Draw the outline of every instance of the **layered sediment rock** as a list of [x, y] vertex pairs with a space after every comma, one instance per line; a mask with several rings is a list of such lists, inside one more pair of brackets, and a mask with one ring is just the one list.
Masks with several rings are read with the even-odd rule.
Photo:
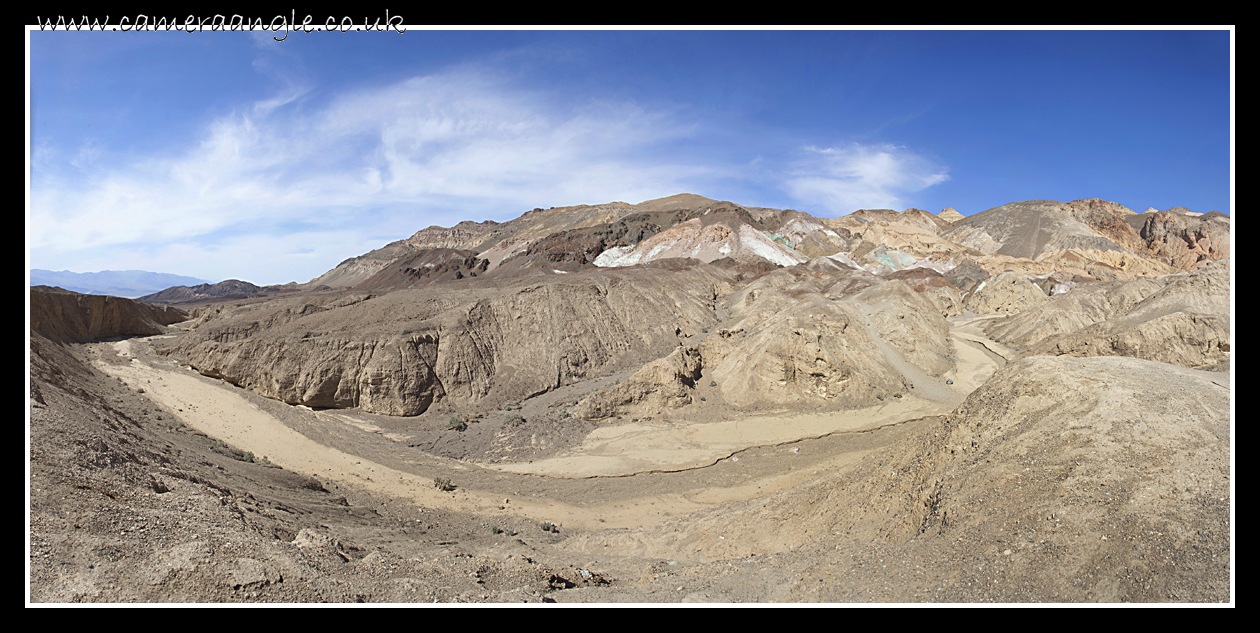
[[714, 302], [725, 282], [720, 269], [701, 268], [680, 273], [665, 270], [599, 271], [502, 288], [488, 283], [452, 296], [445, 285], [392, 293], [342, 306], [275, 305], [265, 314], [250, 306], [218, 316], [163, 351], [202, 371], [289, 403], [325, 407], [353, 407], [393, 415], [417, 415], [444, 398], [456, 406], [473, 406], [486, 400], [495, 405], [525, 398], [627, 363], [634, 364], [669, 354], [679, 343], [681, 334], [714, 324]]
[[700, 352], [694, 347], [679, 347], [667, 357], [650, 362], [623, 383], [602, 390], [580, 401], [573, 411], [576, 416], [589, 420], [598, 420], [637, 408], [675, 408], [693, 403], [692, 394], [696, 380], [700, 378], [703, 364]]
[[71, 292], [55, 287], [37, 286], [30, 289], [30, 307], [31, 329], [52, 341], [64, 343], [79, 343], [120, 336], [142, 336], [164, 333], [167, 325], [187, 320], [187, 312], [171, 307], [150, 305], [134, 300], [103, 295], [88, 295]]
[[978, 314], [1012, 314], [1022, 312], [1049, 299], [1046, 293], [1019, 273], [1007, 271], [982, 282], [969, 294], [964, 303], [967, 309]]
[[1153, 279], [1140, 279], [1075, 290], [1036, 308], [990, 327], [989, 333], [1007, 344], [1028, 349], [1030, 354], [1081, 356], [1129, 356], [1190, 367], [1209, 367], [1227, 364], [1230, 358], [1229, 263], [1227, 259], [1212, 263], [1201, 270]]
[[1191, 270], [1202, 268], [1211, 262], [1230, 257], [1230, 219], [1222, 213], [1214, 212], [1199, 216], [1170, 211], [1152, 212], [1144, 221], [1139, 231], [1150, 255], [1178, 269]]

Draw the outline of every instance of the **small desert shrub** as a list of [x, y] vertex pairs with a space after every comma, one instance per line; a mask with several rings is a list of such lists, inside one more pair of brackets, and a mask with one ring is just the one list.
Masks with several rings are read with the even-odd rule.
[[519, 414], [510, 414], [505, 418], [504, 423], [509, 426], [516, 427], [523, 425], [525, 422], [524, 418]]
[[448, 430], [452, 430], [460, 432], [465, 431], [468, 427], [464, 420], [456, 416], [451, 416], [448, 421]]
[[562, 419], [566, 419], [572, 417], [570, 413], [566, 410], [562, 410], [559, 416], [561, 420]]
[[711, 380], [709, 384], [709, 387], [716, 387], [717, 385], [716, 381], [712, 380]]
[[451, 479], [447, 477], [437, 477], [433, 479], [434, 487], [444, 492], [454, 490], [455, 487], [452, 483]]

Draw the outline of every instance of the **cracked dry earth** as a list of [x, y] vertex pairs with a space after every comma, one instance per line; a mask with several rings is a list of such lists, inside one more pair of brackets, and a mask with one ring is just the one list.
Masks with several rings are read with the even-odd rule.
[[[30, 601], [37, 602], [932, 602], [1218, 602], [1232, 599], [1228, 376], [1128, 358], [1024, 358], [983, 335], [982, 320], [955, 319], [952, 336], [959, 358], [949, 382], [871, 409], [825, 415], [773, 412], [736, 418], [723, 412], [518, 429], [475, 421], [468, 431], [488, 437], [476, 449], [451, 450], [458, 432], [420, 442], [402, 418], [291, 406], [204, 376], [151, 352], [146, 337], [66, 347], [33, 344], [33, 373], [41, 383], [41, 401], [32, 400]], [[539, 407], [591, 389], [580, 384], [537, 397]], [[1152, 381], [1181, 387], [1151, 396]]]

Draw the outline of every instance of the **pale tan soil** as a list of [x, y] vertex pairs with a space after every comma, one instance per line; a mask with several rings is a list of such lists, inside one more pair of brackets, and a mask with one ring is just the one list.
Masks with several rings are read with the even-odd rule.
[[[1116, 361], [1074, 373], [1067, 390], [1100, 387], [1131, 416], [1141, 416], [1139, 449], [1161, 464], [1145, 468], [1122, 453], [1098, 462], [1085, 449], [1059, 462], [1053, 427], [1003, 445], [1001, 437], [977, 436], [981, 449], [952, 456], [966, 426], [937, 417], [918, 419], [872, 431], [834, 434], [776, 446], [750, 448], [707, 467], [675, 472], [572, 480], [509, 474], [426, 454], [385, 436], [401, 429], [359, 411], [304, 411], [167, 364], [139, 339], [81, 347], [110, 371], [131, 377], [125, 394], [107, 398], [125, 410], [191, 390], [164, 412], [222, 425], [228, 413], [246, 416], [253, 428], [224, 430], [243, 441], [260, 431], [314, 444], [351, 475], [322, 485], [349, 500], [339, 521], [309, 505], [265, 501], [267, 486], [224, 477], [237, 468], [286, 473], [226, 458], [219, 488], [158, 474], [170, 491], [158, 495], [94, 482], [73, 491], [36, 476], [32, 520], [32, 598], [41, 601], [300, 601], [817, 602], [934, 602], [1229, 601], [1229, 494], [1218, 440], [1182, 425], [1193, 445], [1177, 439], [1161, 411], [1183, 411], [1213, 422], [1207, 429], [1227, 441], [1229, 431], [1209, 393], [1198, 391], [1198, 414], [1177, 400], [1143, 403], [1126, 399], [1136, 385], [1167, 381], [1162, 364], [1127, 359], [1050, 359], [1066, 368], [1082, 362]], [[913, 511], [916, 462], [942, 469], [948, 521]], [[998, 364], [1002, 348], [978, 333], [985, 319], [967, 315], [954, 322], [955, 345]], [[1061, 414], [1067, 446], [1079, 446], [1089, 404], [1068, 401]], [[992, 390], [965, 407], [992, 417], [1011, 396]], [[1023, 386], [1017, 373], [1011, 388], [1056, 407], [1054, 393]], [[458, 490], [443, 496], [430, 485], [433, 476], [450, 476]], [[221, 508], [240, 508], [245, 521], [235, 528], [217, 516]], [[1046, 469], [1007, 469], [1033, 456]], [[930, 530], [899, 534], [927, 516]], [[102, 493], [90, 513], [71, 510]], [[561, 524], [559, 534], [537, 529], [543, 520]], [[1116, 371], [1137, 372], [1129, 382], [1115, 382]], [[1095, 420], [1114, 419], [1110, 410], [1098, 409]], [[1227, 375], [1209, 374], [1214, 390]], [[1196, 373], [1175, 378], [1189, 388]], [[259, 538], [263, 524], [277, 536]]]
[[822, 414], [781, 413], [776, 415], [756, 415], [716, 414], [736, 419], [713, 420], [715, 413], [685, 412], [668, 420], [663, 418], [601, 426], [590, 433], [580, 445], [549, 458], [522, 463], [492, 464], [487, 466], [508, 472], [538, 474], [554, 477], [573, 478], [622, 476], [651, 471], [674, 471], [707, 466], [753, 446], [774, 446], [830, 434], [868, 430], [908, 420], [947, 413], [1000, 367], [999, 363], [976, 346], [977, 335], [963, 330], [972, 330], [972, 321], [965, 321], [953, 339], [959, 357], [955, 368], [944, 377], [954, 380], [952, 386], [925, 377], [915, 377], [919, 393], [926, 391], [937, 400], [907, 394], [876, 407]]
[[[326, 443], [309, 439], [257, 405], [245, 390], [203, 376], [136, 349], [146, 347], [144, 339], [130, 339], [108, 344], [119, 358], [98, 361], [99, 369], [132, 385], [144, 384], [147, 394], [191, 427], [289, 470], [425, 507], [513, 516], [583, 529], [646, 526], [667, 517], [734, 500], [744, 500], [799, 483], [809, 476], [856, 460], [864, 451], [831, 456], [815, 464], [801, 464], [789, 473], [770, 472], [730, 487], [700, 487], [668, 493], [611, 495], [606, 503], [573, 502], [516, 495], [505, 505], [503, 491], [518, 486], [498, 476], [489, 490], [461, 486], [451, 493], [439, 492], [431, 482], [439, 475], [466, 482], [469, 471], [487, 467], [504, 472], [567, 478], [612, 477], [703, 468], [723, 459], [736, 463], [744, 452], [760, 447], [774, 449], [806, 439], [871, 430], [948, 411], [980, 383], [976, 376], [992, 374], [998, 364], [969, 345], [960, 345], [963, 373], [973, 378], [956, 382], [957, 396], [944, 404], [907, 396], [873, 410], [826, 416], [759, 416], [724, 422], [694, 423], [657, 423], [656, 433], [633, 433], [647, 424], [600, 427], [574, 450], [578, 457], [563, 455], [533, 462], [481, 465], [430, 459], [423, 464], [414, 451], [395, 445], [393, 467], [337, 448], [344, 442], [313, 432]], [[305, 429], [330, 419], [365, 433], [397, 441], [405, 436], [389, 433], [349, 412], [313, 411], [308, 408], [280, 406], [290, 409], [290, 425]], [[685, 440], [691, 443], [691, 451], [669, 448]], [[584, 470], [572, 467], [584, 458], [591, 464]], [[488, 472], [479, 477], [490, 484]]]
[[[1032, 358], [988, 338], [983, 329], [1001, 317], [964, 314], [949, 321], [952, 369], [934, 377], [882, 350], [916, 388], [863, 414], [736, 409], [699, 380], [695, 393], [709, 398], [662, 414], [587, 422], [559, 414], [583, 395], [627, 378], [630, 369], [563, 386], [520, 403], [526, 423], [509, 427], [504, 409], [485, 412], [463, 432], [446, 428], [452, 410], [439, 407], [414, 418], [291, 406], [184, 368], [150, 350], [152, 336], [66, 348], [112, 378], [32, 379], [31, 600], [39, 602], [115, 601], [630, 602], [1210, 602], [1232, 600], [1232, 493], [1228, 372], [1200, 372], [1132, 358]], [[53, 365], [70, 373], [74, 362], [49, 356]], [[433, 479], [450, 478], [454, 491], [438, 491]], [[703, 333], [679, 342], [701, 344]]]

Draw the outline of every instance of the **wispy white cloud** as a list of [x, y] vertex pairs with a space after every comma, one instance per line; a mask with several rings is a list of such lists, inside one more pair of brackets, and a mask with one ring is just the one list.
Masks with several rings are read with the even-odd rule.
[[[662, 161], [662, 145], [685, 136], [689, 129], [666, 113], [650, 112], [633, 104], [597, 102], [558, 105], [544, 96], [513, 89], [485, 73], [463, 71], [412, 79], [393, 85], [334, 96], [324, 108], [300, 115], [280, 105], [296, 99], [300, 90], [289, 85], [284, 92], [208, 125], [197, 145], [162, 158], [147, 158], [63, 177], [50, 170], [32, 179], [31, 242], [33, 262], [61, 254], [63, 260], [86, 257], [91, 249], [193, 257], [190, 244], [205, 244], [204, 251], [242, 252], [248, 235], [269, 238], [266, 253], [277, 260], [326, 259], [311, 265], [311, 278], [349, 254], [337, 235], [373, 233], [397, 239], [429, 224], [459, 219], [512, 216], [533, 206], [643, 199], [677, 192], [706, 169]], [[282, 235], [285, 224], [302, 223], [328, 233], [299, 239]], [[239, 259], [219, 261], [217, 276], [238, 276]], [[383, 216], [399, 220], [402, 208], [410, 211], [406, 226], [379, 226]], [[210, 261], [195, 273], [208, 278], [216, 276]], [[174, 270], [170, 263], [150, 262], [147, 267]], [[311, 249], [337, 248], [341, 250], [311, 254]]]
[[69, 160], [70, 165], [80, 170], [87, 170], [92, 168], [97, 160], [101, 158], [102, 154], [101, 150], [92, 142], [88, 141], [81, 146], [75, 156]]
[[[782, 190], [809, 212], [840, 215], [861, 207], [903, 207], [903, 197], [947, 179], [945, 169], [909, 149], [891, 145], [857, 145], [803, 149], [793, 162], [765, 159], [739, 168], [723, 152], [700, 154], [684, 151], [703, 126], [672, 111], [629, 103], [581, 99], [523, 89], [482, 68], [465, 68], [332, 95], [315, 93], [304, 82], [278, 83], [274, 94], [205, 125], [194, 144], [127, 161], [85, 145], [75, 156], [36, 146], [32, 164], [30, 247], [34, 267], [81, 270], [133, 268], [187, 274], [209, 279], [236, 277], [262, 283], [309, 280], [341, 261], [433, 224], [450, 225], [465, 219], [511, 219], [529, 208], [622, 200], [633, 202], [684, 192], [729, 197], [732, 187], [755, 193], [756, 186]], [[263, 59], [261, 73], [276, 72], [275, 60]]]
[[266, 115], [277, 108], [293, 103], [310, 92], [313, 86], [305, 66], [297, 55], [281, 43], [273, 40], [271, 33], [253, 32], [251, 38], [257, 53], [251, 65], [255, 72], [268, 78], [276, 87], [276, 93], [273, 97], [256, 102], [253, 107], [254, 115]]
[[854, 143], [846, 146], [823, 148], [808, 147], [790, 169], [784, 185], [790, 195], [804, 202], [821, 206], [827, 213], [846, 214], [860, 208], [904, 208], [906, 196], [948, 179], [947, 169], [928, 158], [907, 148], [890, 144], [865, 145]]

